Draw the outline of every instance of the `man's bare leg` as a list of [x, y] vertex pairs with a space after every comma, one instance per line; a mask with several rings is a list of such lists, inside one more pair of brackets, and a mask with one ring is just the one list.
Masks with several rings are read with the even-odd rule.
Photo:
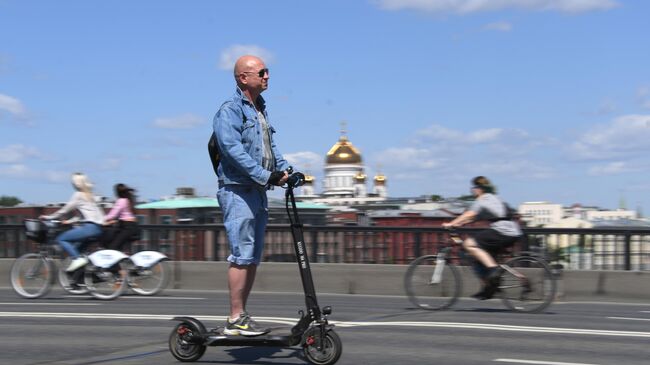
[[230, 295], [230, 318], [237, 318], [241, 313], [245, 311], [246, 302], [254, 281], [256, 272], [256, 265], [238, 265], [231, 262], [228, 272], [228, 280]]

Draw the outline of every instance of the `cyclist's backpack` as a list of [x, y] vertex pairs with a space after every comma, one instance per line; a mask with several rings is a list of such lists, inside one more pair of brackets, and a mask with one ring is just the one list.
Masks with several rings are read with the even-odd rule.
[[[215, 132], [213, 132], [209, 140], [208, 145], [208, 151], [215, 175], [218, 175], [217, 170], [218, 172], [218, 168], [220, 161], [220, 153], [216, 136]], [[247, 119], [245, 114], [242, 111], [243, 119], [242, 123], [245, 123]]]
[[506, 213], [505, 219], [510, 220], [514, 220], [518, 218], [518, 211], [508, 204], [509, 203], [504, 202], [504, 205]]
[[481, 220], [486, 220], [491, 222], [516, 220], [519, 218], [517, 210], [513, 209], [507, 202], [502, 202], [505, 210], [505, 216], [501, 217], [496, 216], [490, 211], [486, 210], [481, 213], [478, 219]]

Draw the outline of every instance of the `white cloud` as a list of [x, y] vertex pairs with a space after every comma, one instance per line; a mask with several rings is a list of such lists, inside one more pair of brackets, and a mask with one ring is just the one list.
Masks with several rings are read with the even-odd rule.
[[43, 156], [36, 148], [22, 145], [23, 144], [13, 144], [2, 148], [0, 148], [0, 163], [17, 163], [29, 158], [39, 158]]
[[122, 158], [111, 157], [109, 157], [104, 159], [100, 162], [99, 167], [102, 170], [113, 171], [118, 170], [121, 166], [122, 162]]
[[589, 175], [597, 176], [608, 175], [614, 175], [623, 173], [639, 171], [639, 169], [631, 166], [629, 163], [621, 161], [615, 161], [617, 162], [612, 162], [602, 165], [592, 166], [588, 171]]
[[506, 160], [495, 162], [482, 162], [474, 163], [468, 170], [473, 170], [475, 175], [498, 175], [528, 180], [532, 179], [536, 180], [541, 179], [549, 179], [557, 177], [555, 169], [546, 165], [545, 163], [538, 162], [526, 159], [516, 159], [512, 160]]
[[409, 189], [405, 184], [416, 186], [425, 186], [435, 192], [445, 194], [457, 194], [463, 190], [471, 176], [486, 175], [499, 181], [514, 179], [522, 181], [533, 181], [556, 178], [558, 169], [551, 156], [555, 141], [542, 136], [531, 137], [528, 132], [520, 129], [498, 128], [487, 128], [464, 131], [435, 124], [417, 131], [415, 136], [401, 145], [393, 146], [371, 156], [371, 160], [381, 162], [383, 171], [390, 181], [399, 181], [403, 189]]
[[495, 31], [507, 32], [511, 31], [513, 27], [511, 23], [502, 21], [500, 22], [495, 22], [487, 24], [484, 26], [484, 30]]
[[586, 159], [605, 159], [618, 158], [641, 152], [650, 152], [650, 115], [626, 115], [617, 118], [608, 124], [597, 126], [583, 134], [578, 140], [571, 145], [571, 150], [577, 158]]
[[11, 178], [21, 178], [28, 177], [32, 174], [25, 164], [12, 164], [4, 167], [0, 167], [0, 176]]
[[580, 13], [584, 12], [610, 9], [619, 6], [619, 2], [612, 0], [377, 0], [375, 1], [381, 9], [392, 11], [397, 10], [409, 10], [424, 11], [434, 13], [453, 13], [462, 15], [466, 14], [491, 11], [514, 9], [518, 9], [530, 11], [555, 11], [565, 13]]
[[616, 103], [612, 100], [608, 99], [604, 99], [601, 103], [597, 110], [596, 110], [595, 114], [601, 116], [610, 114], [616, 111], [617, 107], [616, 108]]
[[393, 169], [411, 169], [426, 170], [435, 168], [441, 165], [445, 160], [434, 156], [437, 155], [431, 150], [426, 148], [400, 147], [392, 147], [394, 148], [389, 148], [377, 154], [374, 158], [378, 161], [381, 161], [382, 168]]
[[170, 129], [188, 129], [196, 127], [202, 125], [207, 121], [203, 118], [189, 113], [178, 116], [172, 117], [163, 117], [155, 119], [152, 125], [157, 128]]
[[44, 171], [39, 169], [35, 170], [24, 164], [10, 164], [12, 165], [0, 166], [0, 177], [23, 180], [39, 180], [49, 182], [58, 183], [68, 181], [70, 176], [70, 172], [65, 172], [48, 170]]
[[640, 105], [645, 108], [650, 109], [650, 89], [646, 86], [642, 86], [644, 87], [639, 88], [637, 92], [637, 99]]
[[233, 45], [221, 52], [218, 67], [223, 70], [233, 71], [235, 63], [238, 58], [245, 55], [253, 55], [259, 57], [264, 60], [267, 65], [273, 61], [274, 57], [272, 53], [268, 50], [256, 45]]
[[13, 97], [4, 94], [0, 94], [0, 120], [2, 117], [3, 112], [7, 113], [12, 116], [16, 118], [22, 119], [27, 117], [27, 111], [21, 101]]
[[308, 151], [303, 151], [299, 152], [289, 153], [282, 155], [289, 163], [291, 165], [302, 172], [314, 174], [323, 170], [324, 164], [324, 157], [314, 152]]
[[0, 74], [3, 74], [8, 68], [9, 63], [9, 59], [8, 56], [4, 55], [5, 54], [0, 53]]
[[69, 181], [70, 177], [70, 173], [68, 172], [56, 171], [45, 171], [42, 175], [45, 180], [49, 182], [56, 183], [60, 183]]
[[469, 132], [451, 129], [437, 124], [434, 124], [426, 128], [416, 132], [416, 141], [422, 144], [428, 145], [435, 143], [446, 147], [450, 145], [483, 144], [498, 144], [505, 140], [513, 139], [522, 139], [528, 137], [528, 133], [519, 129], [513, 129], [493, 128], [481, 129]]
[[46, 156], [36, 148], [19, 144], [13, 144], [0, 148], [0, 173], [0, 177], [23, 180], [36, 180], [59, 183], [69, 179], [70, 173], [50, 170], [46, 170], [41, 168], [36, 169], [29, 166], [22, 162], [31, 159], [38, 159], [42, 161], [46, 161], [51, 160], [51, 156]]

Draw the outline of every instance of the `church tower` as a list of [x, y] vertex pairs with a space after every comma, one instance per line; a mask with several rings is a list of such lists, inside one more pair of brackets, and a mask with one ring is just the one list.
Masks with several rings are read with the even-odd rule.
[[[359, 150], [350, 142], [346, 134], [345, 125], [343, 121], [340, 139], [331, 147], [327, 154], [325, 163], [325, 176], [323, 184], [324, 189], [323, 194], [324, 197], [354, 197], [358, 194], [366, 195], [365, 188], [365, 177], [361, 154]], [[363, 178], [358, 180], [358, 176]], [[362, 190], [360, 185], [364, 185]]]

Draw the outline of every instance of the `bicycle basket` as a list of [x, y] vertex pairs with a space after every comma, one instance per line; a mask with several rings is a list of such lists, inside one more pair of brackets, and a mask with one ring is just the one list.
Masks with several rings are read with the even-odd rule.
[[47, 240], [47, 228], [45, 224], [41, 221], [36, 219], [26, 219], [24, 222], [25, 227], [26, 237], [38, 243], [45, 243]]

